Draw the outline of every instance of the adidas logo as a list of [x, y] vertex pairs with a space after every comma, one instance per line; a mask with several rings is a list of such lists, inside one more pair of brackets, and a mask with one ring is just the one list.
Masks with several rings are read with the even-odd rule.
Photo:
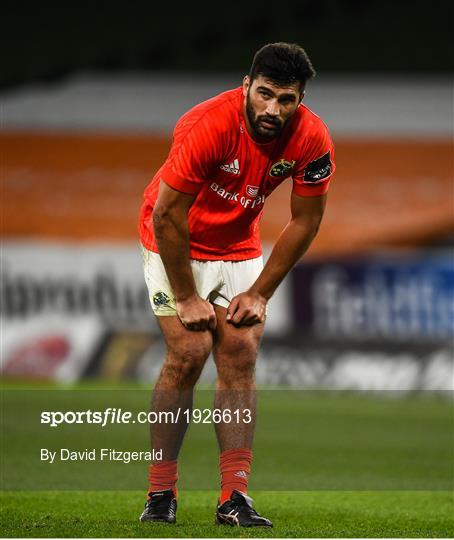
[[223, 164], [225, 165], [220, 166], [220, 169], [226, 172], [231, 173], [237, 175], [240, 173], [240, 167], [238, 159], [235, 159], [232, 163], [228, 164]]
[[234, 472], [234, 476], [245, 478], [247, 478], [247, 475], [245, 471], [239, 471], [235, 473]]

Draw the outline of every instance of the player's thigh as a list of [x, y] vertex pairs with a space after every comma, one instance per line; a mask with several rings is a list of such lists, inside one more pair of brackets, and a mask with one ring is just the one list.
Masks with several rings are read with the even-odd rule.
[[205, 362], [212, 350], [213, 346], [213, 336], [211, 330], [201, 331], [190, 331], [182, 324], [178, 316], [156, 316], [157, 320], [166, 344], [167, 352], [175, 359], [185, 362], [197, 362], [195, 363]]
[[214, 336], [213, 354], [217, 365], [244, 362], [255, 363], [260, 343], [264, 330], [264, 323], [252, 325], [244, 325], [236, 326], [226, 320], [227, 309], [218, 305], [214, 305], [217, 319], [217, 327]]

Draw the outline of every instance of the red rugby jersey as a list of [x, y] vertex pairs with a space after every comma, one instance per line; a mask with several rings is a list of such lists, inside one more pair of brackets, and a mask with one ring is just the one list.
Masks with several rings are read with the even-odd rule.
[[326, 192], [335, 167], [333, 145], [327, 128], [320, 118], [301, 103], [296, 112], [279, 137], [269, 143], [261, 144], [254, 141], [247, 131], [243, 114], [243, 96], [241, 87], [223, 93], [196, 106], [182, 116], [175, 127], [172, 147], [166, 160], [146, 189], [140, 215], [139, 230], [142, 243], [147, 249], [158, 252], [153, 230], [152, 213], [161, 180], [176, 190], [197, 196], [188, 215], [190, 238], [190, 257], [194, 259], [211, 260], [243, 260], [261, 256], [261, 248], [258, 225], [266, 198], [281, 182], [292, 176], [293, 182], [293, 192], [300, 196], [318, 196]]

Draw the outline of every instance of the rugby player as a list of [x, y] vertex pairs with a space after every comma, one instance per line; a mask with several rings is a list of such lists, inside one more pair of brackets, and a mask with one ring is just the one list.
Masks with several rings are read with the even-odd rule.
[[[166, 344], [166, 357], [153, 392], [151, 407], [155, 411], [191, 410], [193, 390], [208, 356], [212, 351], [217, 370], [215, 409], [252, 410], [252, 420], [214, 423], [220, 454], [221, 488], [216, 513], [217, 524], [272, 527], [271, 521], [258, 514], [246, 492], [251, 466], [255, 418], [255, 362], [264, 327], [267, 303], [283, 279], [305, 252], [316, 235], [323, 215], [329, 183], [334, 171], [333, 145], [327, 128], [320, 118], [302, 103], [307, 81], [315, 75], [310, 59], [301, 47], [286, 43], [267, 44], [255, 54], [249, 74], [244, 77], [242, 86], [225, 92], [194, 107], [181, 117], [176, 126], [169, 156], [146, 189], [139, 224], [144, 260], [144, 271], [152, 305]], [[180, 418], [179, 422], [153, 425], [152, 448], [162, 451], [162, 461], [150, 464], [148, 498], [140, 520], [175, 523], [177, 504], [177, 461], [188, 423]], [[264, 268], [259, 235], [259, 222], [267, 196], [285, 180], [292, 181], [291, 217], [278, 239]]]

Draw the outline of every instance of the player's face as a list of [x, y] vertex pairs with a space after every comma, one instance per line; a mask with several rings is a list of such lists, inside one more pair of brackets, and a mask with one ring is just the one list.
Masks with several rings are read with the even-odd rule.
[[246, 76], [243, 82], [243, 93], [246, 99], [245, 107], [249, 126], [257, 139], [268, 141], [274, 139], [280, 134], [287, 123], [294, 114], [304, 94], [300, 87], [299, 81], [289, 85], [279, 86], [272, 81], [261, 76], [259, 76], [252, 81]]

